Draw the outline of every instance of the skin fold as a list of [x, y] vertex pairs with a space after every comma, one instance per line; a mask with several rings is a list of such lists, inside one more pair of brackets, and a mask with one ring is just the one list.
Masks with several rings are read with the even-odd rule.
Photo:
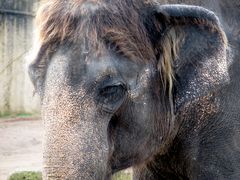
[[148, 180], [161, 179], [238, 179], [240, 175], [239, 126], [240, 99], [236, 89], [239, 85], [237, 77], [238, 69], [233, 66], [237, 58], [237, 52], [231, 49], [234, 43], [228, 35], [227, 27], [221, 25], [222, 21], [213, 12], [198, 6], [182, 5], [163, 5], [173, 2], [162, 2], [139, 0], [81, 0], [63, 1], [53, 0], [44, 2], [37, 15], [40, 47], [33, 62], [29, 68], [29, 73], [36, 90], [41, 97], [42, 115], [45, 130], [44, 141], [44, 148], [43, 179], [65, 179], [104, 180], [111, 179], [112, 174], [121, 170], [132, 166], [134, 170], [134, 179]]

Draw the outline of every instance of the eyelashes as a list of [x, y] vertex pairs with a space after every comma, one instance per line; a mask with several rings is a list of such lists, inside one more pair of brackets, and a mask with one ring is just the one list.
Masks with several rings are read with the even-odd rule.
[[100, 89], [99, 93], [99, 97], [101, 101], [105, 104], [110, 104], [115, 103], [122, 99], [126, 92], [127, 91], [124, 85], [120, 84], [118, 85], [112, 85], [104, 87], [101, 89]]

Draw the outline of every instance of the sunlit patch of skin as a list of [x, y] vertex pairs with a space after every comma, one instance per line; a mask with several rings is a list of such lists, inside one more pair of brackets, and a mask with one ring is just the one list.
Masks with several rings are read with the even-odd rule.
[[[67, 80], [63, 74], [56, 73], [55, 68], [63, 68], [66, 61], [65, 56], [58, 56], [58, 66], [49, 66], [49, 72], [47, 80], [47, 84], [51, 84], [51, 86], [46, 86], [46, 90], [48, 93], [48, 97], [43, 100], [42, 107], [42, 116], [45, 121], [44, 126], [46, 130], [45, 135], [45, 144], [51, 144], [51, 146], [45, 146], [44, 156], [45, 162], [44, 161], [45, 173], [49, 173], [48, 177], [69, 178], [77, 177], [81, 179], [85, 177], [98, 178], [99, 172], [95, 170], [97, 169], [101, 172], [108, 172], [107, 167], [101, 166], [107, 159], [108, 146], [107, 137], [107, 123], [104, 121], [109, 121], [109, 117], [107, 116], [103, 119], [98, 114], [96, 105], [92, 97], [86, 97], [87, 92], [81, 87], [78, 92], [73, 92], [70, 86], [66, 82]], [[87, 165], [83, 166], [83, 162], [88, 162], [97, 166], [94, 168]], [[107, 174], [102, 174], [103, 178], [107, 176]], [[61, 173], [58, 172], [58, 168], [61, 168]], [[94, 122], [88, 120], [90, 119], [95, 119]], [[100, 136], [95, 136], [96, 132]], [[85, 110], [79, 113], [81, 109]], [[59, 83], [61, 88], [59, 91]], [[81, 128], [81, 131], [76, 130]], [[85, 175], [82, 170], [85, 170]], [[91, 140], [91, 143], [87, 142]], [[89, 144], [89, 146], [84, 145]]]

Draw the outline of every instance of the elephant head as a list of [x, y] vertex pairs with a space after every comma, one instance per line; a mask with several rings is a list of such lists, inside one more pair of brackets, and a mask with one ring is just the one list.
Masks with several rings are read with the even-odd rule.
[[37, 17], [40, 47], [36, 57], [29, 69], [30, 76], [41, 99], [42, 115], [45, 130], [44, 147], [44, 178], [81, 179], [108, 179], [114, 173], [122, 169], [137, 165], [150, 160], [156, 154], [164, 154], [168, 149], [178, 130], [180, 124], [175, 117], [179, 108], [196, 98], [204, 95], [219, 87], [228, 80], [226, 58], [226, 40], [216, 17], [213, 13], [200, 7], [175, 5], [163, 5], [149, 1], [122, 0], [112, 1], [83, 1], [79, 0], [67, 1], [52, 0], [43, 5], [39, 11]]

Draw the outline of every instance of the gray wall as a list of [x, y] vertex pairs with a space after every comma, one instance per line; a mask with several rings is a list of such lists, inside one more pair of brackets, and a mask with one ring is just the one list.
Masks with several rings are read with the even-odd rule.
[[39, 111], [39, 100], [37, 96], [33, 96], [33, 88], [28, 76], [27, 71], [27, 62], [26, 57], [33, 44], [34, 16], [36, 7], [38, 6], [37, 1], [39, 0], [0, 0], [0, 115], [11, 112], [12, 113], [35, 113]]

